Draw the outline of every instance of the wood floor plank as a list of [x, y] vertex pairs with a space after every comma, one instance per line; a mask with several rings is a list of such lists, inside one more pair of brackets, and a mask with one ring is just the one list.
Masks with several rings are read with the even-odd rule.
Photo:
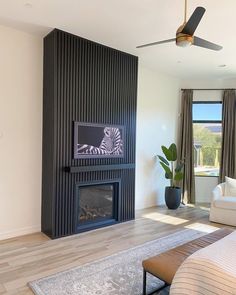
[[136, 212], [136, 220], [76, 235], [55, 240], [51, 240], [41, 233], [37, 233], [8, 240], [0, 241], [0, 294], [16, 295], [29, 295], [33, 294], [27, 285], [28, 282], [62, 271], [75, 267], [118, 252], [170, 234], [181, 230], [185, 228], [190, 228], [201, 231], [210, 231], [223, 226], [218, 224], [209, 223], [209, 209], [205, 206], [187, 206], [176, 210], [168, 210], [164, 207], [155, 207]]

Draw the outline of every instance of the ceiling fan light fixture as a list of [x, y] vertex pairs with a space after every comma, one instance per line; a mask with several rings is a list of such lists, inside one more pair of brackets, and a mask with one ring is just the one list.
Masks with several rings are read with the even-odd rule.
[[184, 36], [180, 36], [178, 37], [177, 35], [176, 41], [176, 45], [180, 47], [188, 47], [192, 45], [193, 43], [193, 37], [191, 36], [186, 35]]

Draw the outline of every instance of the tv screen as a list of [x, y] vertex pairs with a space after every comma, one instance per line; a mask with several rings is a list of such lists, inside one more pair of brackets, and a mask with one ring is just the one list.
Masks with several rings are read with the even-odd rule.
[[78, 122], [74, 122], [74, 159], [91, 158], [120, 158], [124, 157], [124, 126], [119, 125], [99, 124]]

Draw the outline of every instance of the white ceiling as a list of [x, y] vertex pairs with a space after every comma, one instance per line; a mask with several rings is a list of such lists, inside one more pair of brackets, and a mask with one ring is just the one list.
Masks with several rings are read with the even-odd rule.
[[[236, 22], [235, 18], [236, 0], [189, 0], [188, 17], [198, 5], [206, 8], [206, 12], [195, 34], [200, 37], [219, 44], [224, 47], [222, 51], [216, 52], [196, 47], [184, 48], [179, 48], [173, 43], [140, 49], [136, 49], [136, 45], [175, 37], [175, 31], [181, 25], [183, 18], [184, 0], [0, 0], [0, 24], [14, 27], [26, 31], [44, 35], [55, 27], [115, 48], [140, 56], [140, 62], [154, 69], [183, 78], [219, 78], [224, 79], [236, 77]], [[222, 68], [218, 66], [226, 63], [227, 67]]]

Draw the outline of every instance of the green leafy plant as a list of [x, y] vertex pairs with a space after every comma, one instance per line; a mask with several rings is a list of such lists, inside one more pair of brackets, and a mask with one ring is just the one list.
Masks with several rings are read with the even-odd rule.
[[176, 144], [172, 143], [169, 147], [161, 146], [164, 156], [158, 155], [157, 156], [159, 159], [160, 164], [164, 170], [165, 172], [165, 178], [170, 180], [170, 186], [173, 187], [177, 187], [177, 185], [183, 178], [183, 174], [182, 169], [183, 171], [184, 163], [182, 162], [178, 162], [177, 159], [177, 149]]

